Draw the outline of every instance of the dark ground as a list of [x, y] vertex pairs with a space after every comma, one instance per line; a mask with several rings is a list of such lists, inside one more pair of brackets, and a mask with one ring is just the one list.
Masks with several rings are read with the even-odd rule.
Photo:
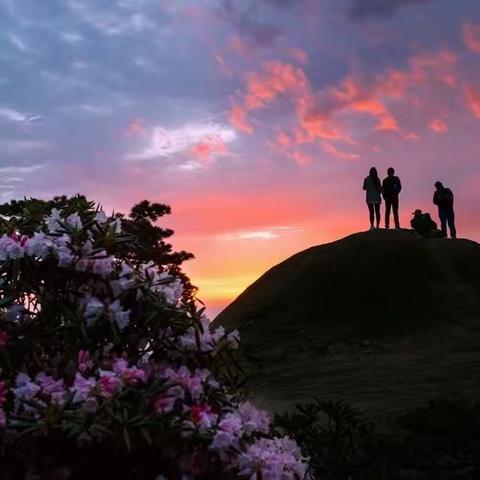
[[253, 394], [260, 406], [276, 411], [283, 410], [297, 402], [307, 402], [316, 397], [346, 401], [387, 424], [394, 413], [423, 404], [436, 397], [480, 398], [480, 244], [466, 240], [420, 239], [408, 231], [380, 230], [354, 235], [333, 243], [311, 248], [290, 258], [268, 271], [218, 316], [214, 323], [239, 329], [248, 354], [253, 353], [258, 362], [249, 364]]

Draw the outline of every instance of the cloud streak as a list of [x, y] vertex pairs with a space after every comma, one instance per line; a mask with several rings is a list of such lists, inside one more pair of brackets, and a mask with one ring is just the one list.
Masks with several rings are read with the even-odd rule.
[[127, 155], [126, 159], [130, 161], [143, 161], [171, 157], [177, 154], [189, 153], [202, 158], [212, 155], [225, 153], [227, 144], [234, 141], [237, 137], [235, 131], [227, 126], [221, 124], [208, 122], [206, 123], [190, 123], [177, 128], [168, 129], [163, 127], [158, 126], [153, 128], [145, 146], [140, 150]]
[[0, 107], [0, 120], [2, 120], [21, 125], [25, 126], [29, 126], [40, 121], [44, 119], [41, 115], [31, 114], [24, 113], [14, 109], [6, 107]]

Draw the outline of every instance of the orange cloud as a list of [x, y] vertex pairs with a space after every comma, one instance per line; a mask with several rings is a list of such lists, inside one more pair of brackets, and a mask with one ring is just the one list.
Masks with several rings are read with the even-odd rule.
[[327, 153], [335, 157], [336, 158], [343, 160], [355, 160], [359, 158], [357, 154], [342, 152], [337, 149], [334, 145], [326, 141], [322, 141], [321, 144], [323, 150]]
[[472, 86], [467, 86], [464, 91], [467, 104], [470, 109], [476, 117], [480, 118], [480, 94], [476, 88]]
[[232, 126], [238, 130], [242, 131], [249, 134], [253, 133], [253, 125], [248, 121], [246, 109], [238, 105], [234, 104], [231, 108], [229, 114], [229, 120]]
[[287, 133], [282, 130], [277, 134], [276, 139], [276, 145], [283, 147], [287, 147], [293, 143], [294, 139], [287, 134]]
[[377, 119], [377, 123], [374, 129], [384, 131], [400, 131], [396, 120], [383, 104], [378, 100], [374, 98], [369, 98], [371, 99], [360, 100], [353, 102], [350, 107], [354, 111], [369, 114]]
[[247, 90], [244, 97], [245, 105], [249, 110], [257, 109], [263, 107], [283, 93], [290, 92], [300, 91], [305, 89], [308, 83], [305, 75], [302, 69], [294, 67], [290, 64], [278, 62], [269, 62], [264, 65], [264, 70], [263, 74], [249, 74], [247, 77]]
[[207, 159], [213, 155], [222, 155], [227, 153], [227, 148], [225, 143], [222, 138], [216, 135], [207, 135], [203, 140], [196, 144], [191, 147], [191, 153], [201, 160]]
[[244, 92], [239, 92], [234, 100], [229, 113], [229, 120], [232, 126], [238, 130], [248, 133], [252, 133], [254, 129], [252, 124], [248, 119], [248, 112], [263, 108], [275, 100], [282, 95], [288, 93], [295, 103], [297, 98], [303, 96], [309, 87], [307, 79], [302, 69], [295, 67], [290, 64], [276, 61], [271, 61], [264, 64], [261, 73], [251, 73], [246, 76], [246, 87]]
[[296, 142], [302, 143], [315, 141], [317, 138], [329, 140], [349, 140], [339, 126], [332, 120], [332, 111], [328, 109], [323, 108], [320, 101], [312, 96], [310, 93], [299, 98], [297, 104], [297, 114], [300, 128], [296, 131]]
[[375, 130], [388, 131], [399, 131], [398, 123], [392, 114], [378, 98], [382, 93], [381, 85], [371, 88], [359, 84], [353, 77], [349, 76], [344, 81], [341, 88], [333, 90], [332, 95], [341, 102], [337, 107], [338, 110], [343, 110], [369, 114], [377, 120]]
[[[289, 138], [281, 135], [276, 138], [275, 143], [284, 147], [290, 139], [292, 144], [311, 143], [321, 140], [338, 140], [353, 143], [341, 122], [346, 115], [367, 114], [375, 120], [375, 130], [385, 132], [400, 132], [401, 129], [392, 109], [392, 104], [396, 101], [408, 99], [411, 103], [419, 98], [423, 88], [434, 85], [449, 88], [457, 87], [457, 56], [449, 50], [444, 49], [436, 52], [421, 52], [411, 56], [405, 69], [390, 69], [373, 77], [364, 77], [352, 74], [345, 77], [337, 86], [325, 88], [315, 92], [303, 69], [288, 63], [275, 61], [264, 63], [260, 72], [247, 74], [245, 90], [237, 92], [230, 115], [230, 121], [237, 129], [250, 133], [254, 130], [247, 118], [250, 112], [263, 108], [281, 97], [287, 97], [293, 103], [296, 113], [297, 124]], [[417, 108], [421, 108], [421, 103], [417, 101]], [[443, 127], [435, 123], [437, 130]], [[300, 60], [303, 54], [296, 53]]]
[[428, 84], [430, 82], [436, 82], [451, 88], [455, 87], [457, 83], [457, 75], [456, 68], [458, 61], [457, 56], [452, 52], [448, 50], [441, 50], [437, 52], [424, 52], [418, 53], [410, 57], [409, 62], [409, 68], [403, 70], [395, 69], [391, 69], [377, 79], [376, 83], [376, 87], [380, 93], [396, 98], [402, 98], [410, 89]]
[[430, 122], [429, 126], [431, 130], [437, 133], [444, 133], [448, 131], [448, 127], [445, 121], [441, 119], [435, 119]]
[[430, 79], [437, 80], [441, 83], [451, 87], [455, 85], [456, 72], [455, 70], [458, 63], [458, 56], [449, 50], [442, 50], [437, 52], [425, 52], [412, 56], [410, 60], [411, 68], [411, 78], [417, 83], [425, 83]]
[[475, 53], [480, 53], [480, 24], [475, 24], [467, 22], [462, 26], [463, 39], [465, 44], [469, 50]]

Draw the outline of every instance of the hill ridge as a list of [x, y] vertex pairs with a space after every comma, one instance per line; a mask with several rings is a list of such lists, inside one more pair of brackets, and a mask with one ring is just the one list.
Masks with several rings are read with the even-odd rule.
[[[247, 350], [254, 351], [261, 367], [251, 369], [259, 400], [267, 389], [274, 404], [304, 400], [319, 395], [333, 395], [330, 387], [325, 391], [325, 385], [333, 385], [336, 393], [355, 400], [355, 393], [369, 404], [377, 397], [384, 399], [375, 408], [388, 412], [390, 401], [372, 387], [369, 399], [355, 376], [378, 372], [378, 381], [394, 391], [396, 387], [393, 383], [408, 377], [412, 383], [408, 388], [410, 394], [416, 387], [421, 391], [445, 391], [440, 383], [453, 391], [476, 390], [467, 380], [476, 377], [480, 367], [480, 355], [474, 354], [480, 341], [480, 245], [472, 240], [422, 239], [409, 231], [377, 230], [356, 233], [326, 244], [314, 246], [295, 254], [268, 270], [253, 283], [214, 320], [214, 324], [239, 329]], [[326, 378], [317, 391], [306, 373], [308, 370]], [[434, 382], [436, 365], [445, 372], [446, 377], [439, 376]], [[376, 362], [391, 368], [392, 378], [390, 383], [388, 370], [382, 369]], [[476, 381], [478, 395], [480, 399], [480, 382]], [[405, 371], [405, 365], [411, 365], [412, 371]], [[339, 374], [338, 382], [332, 379]], [[401, 398], [404, 392], [396, 392]]]

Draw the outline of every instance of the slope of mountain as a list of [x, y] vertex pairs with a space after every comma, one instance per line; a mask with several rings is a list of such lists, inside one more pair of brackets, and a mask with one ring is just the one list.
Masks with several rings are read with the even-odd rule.
[[214, 320], [214, 324], [239, 329], [247, 351], [252, 352], [258, 361], [250, 365], [254, 393], [259, 403], [274, 410], [319, 397], [346, 400], [367, 411], [382, 417], [439, 396], [463, 396], [480, 398], [480, 245], [469, 240], [422, 239], [407, 231], [379, 230], [352, 235], [336, 242], [311, 248], [295, 255], [269, 270], [246, 290]]

